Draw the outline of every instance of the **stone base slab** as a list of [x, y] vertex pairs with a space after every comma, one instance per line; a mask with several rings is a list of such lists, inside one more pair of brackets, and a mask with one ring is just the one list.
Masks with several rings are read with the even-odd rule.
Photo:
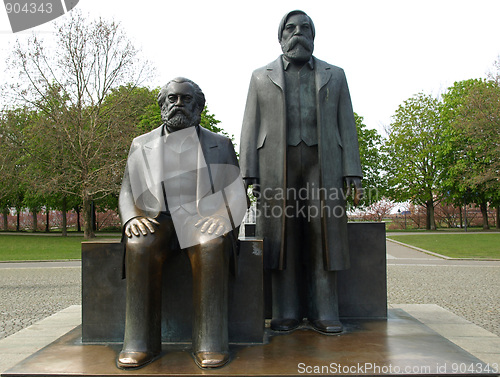
[[281, 335], [266, 329], [267, 344], [250, 346], [236, 345], [231, 346], [231, 362], [224, 367], [214, 370], [200, 370], [192, 360], [190, 344], [164, 344], [161, 357], [142, 369], [131, 371], [122, 371], [115, 366], [115, 359], [121, 348], [121, 344], [83, 345], [81, 341], [81, 327], [74, 329], [53, 343], [2, 374], [3, 377], [38, 376], [114, 376], [118, 375], [141, 376], [161, 375], [166, 376], [191, 376], [206, 375], [229, 376], [293, 376], [317, 374], [344, 375], [427, 375], [431, 376], [454, 375], [497, 375], [494, 370], [487, 370], [488, 366], [478, 359], [400, 309], [389, 309], [387, 320], [344, 320], [345, 330], [341, 335], [323, 335], [309, 329], [305, 326], [289, 334]]

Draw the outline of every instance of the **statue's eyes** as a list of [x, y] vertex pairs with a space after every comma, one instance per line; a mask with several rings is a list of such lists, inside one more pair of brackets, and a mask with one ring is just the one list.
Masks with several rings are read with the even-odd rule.
[[192, 102], [193, 97], [189, 95], [173, 95], [173, 94], [168, 96], [168, 99], [170, 103], [177, 103], [180, 98], [184, 103], [188, 103]]

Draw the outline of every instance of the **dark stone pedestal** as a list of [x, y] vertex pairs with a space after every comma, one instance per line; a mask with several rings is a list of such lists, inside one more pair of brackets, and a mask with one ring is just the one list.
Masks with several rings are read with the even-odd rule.
[[267, 329], [268, 343], [263, 345], [234, 345], [230, 346], [231, 360], [225, 367], [214, 370], [201, 370], [195, 365], [191, 353], [191, 346], [186, 344], [164, 344], [161, 357], [140, 370], [122, 371], [115, 366], [115, 359], [122, 345], [115, 343], [104, 345], [86, 345], [81, 343], [81, 327], [77, 328], [4, 373], [3, 377], [38, 376], [149, 376], [153, 375], [172, 376], [196, 376], [203, 375], [226, 376], [292, 376], [325, 374], [330, 375], [452, 375], [457, 365], [472, 366], [476, 371], [486, 370], [486, 365], [476, 358], [438, 334], [401, 310], [391, 309], [387, 320], [344, 320], [346, 331], [340, 335], [328, 336], [303, 328], [286, 335], [278, 335]]
[[338, 276], [339, 314], [345, 318], [387, 318], [387, 289], [386, 254], [386, 240], [385, 223], [377, 223], [348, 223], [348, 236], [351, 267], [347, 270], [339, 271]]
[[[382, 319], [387, 317], [386, 250], [386, 239], [385, 224], [380, 222], [366, 223], [354, 223], [348, 223], [348, 232], [349, 250], [351, 266], [349, 270], [337, 271], [338, 279], [339, 314], [342, 319], [353, 318], [373, 318]], [[266, 318], [272, 318], [271, 277], [271, 271], [267, 270], [264, 272], [266, 309]]]
[[[82, 243], [82, 335], [84, 343], [115, 342], [123, 341], [125, 315], [125, 281], [123, 277], [124, 245], [117, 240], [112, 241], [94, 241]], [[338, 272], [339, 301], [340, 315], [343, 318], [387, 318], [385, 223], [349, 223], [348, 228], [351, 264], [351, 269]], [[264, 284], [262, 241], [254, 238], [241, 239], [237, 276], [230, 275], [229, 289], [229, 339], [231, 343], [262, 343], [264, 332], [264, 301], [268, 306], [266, 314], [270, 314], [270, 286]], [[164, 342], [191, 342], [192, 307], [192, 287], [191, 268], [187, 254], [181, 253], [164, 265], [162, 329], [162, 338]], [[263, 294], [265, 286], [267, 297]]]
[[[113, 241], [82, 242], [82, 339], [84, 343], [115, 342], [123, 342], [125, 317], [126, 281], [123, 276], [124, 245], [117, 240]], [[236, 275], [230, 274], [229, 285], [229, 339], [231, 343], [262, 343], [264, 334], [262, 251], [262, 241], [255, 239], [243, 239], [240, 243], [240, 253], [238, 261], [238, 271]], [[181, 252], [164, 265], [162, 307], [162, 342], [191, 342], [193, 309], [192, 300], [192, 279], [190, 263], [186, 253]]]

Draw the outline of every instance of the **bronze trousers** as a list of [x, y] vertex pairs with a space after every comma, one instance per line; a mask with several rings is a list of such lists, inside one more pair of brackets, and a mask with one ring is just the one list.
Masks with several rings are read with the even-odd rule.
[[320, 170], [317, 146], [308, 146], [303, 142], [296, 146], [288, 146], [287, 155], [287, 199], [284, 213], [286, 234], [286, 266], [284, 270], [272, 270], [272, 305], [273, 318], [280, 319], [296, 319], [300, 321], [305, 317], [311, 320], [329, 320], [338, 319], [337, 276], [336, 271], [326, 271], [324, 267], [321, 224], [320, 176]]
[[193, 278], [193, 304], [194, 308], [193, 325], [193, 352], [205, 351], [228, 352], [228, 317], [227, 313], [228, 281], [228, 268], [230, 241], [225, 237], [219, 237], [203, 244], [190, 247], [184, 250], [179, 248], [173, 223], [169, 216], [161, 214], [157, 219], [160, 223], [154, 234], [135, 236], [126, 240], [126, 255], [125, 259], [126, 277], [126, 312], [125, 331], [123, 351], [135, 351], [152, 352], [157, 354], [161, 352], [161, 323], [162, 277], [163, 265], [176, 253], [187, 252], [191, 263]]

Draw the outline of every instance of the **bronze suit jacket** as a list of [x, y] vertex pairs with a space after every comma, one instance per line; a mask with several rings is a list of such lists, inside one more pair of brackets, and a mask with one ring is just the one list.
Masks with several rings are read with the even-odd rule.
[[[120, 215], [123, 226], [132, 219], [141, 216], [156, 218], [166, 208], [165, 203], [164, 172], [161, 164], [168, 164], [164, 156], [166, 148], [162, 134], [162, 125], [152, 131], [134, 139], [131, 146], [119, 197], [119, 207]], [[197, 138], [202, 151], [203, 166], [198, 166], [198, 177], [203, 176], [208, 183], [202, 188], [198, 187], [196, 191], [200, 196], [196, 203], [198, 207], [202, 206], [206, 209], [212, 209], [214, 203], [213, 198], [218, 197], [221, 202], [217, 206], [230, 214], [234, 236], [247, 208], [246, 197], [240, 175], [238, 162], [232, 143], [228, 138], [214, 133], [199, 126]], [[197, 211], [203, 216], [203, 209]], [[226, 190], [230, 186], [232, 190]]]

